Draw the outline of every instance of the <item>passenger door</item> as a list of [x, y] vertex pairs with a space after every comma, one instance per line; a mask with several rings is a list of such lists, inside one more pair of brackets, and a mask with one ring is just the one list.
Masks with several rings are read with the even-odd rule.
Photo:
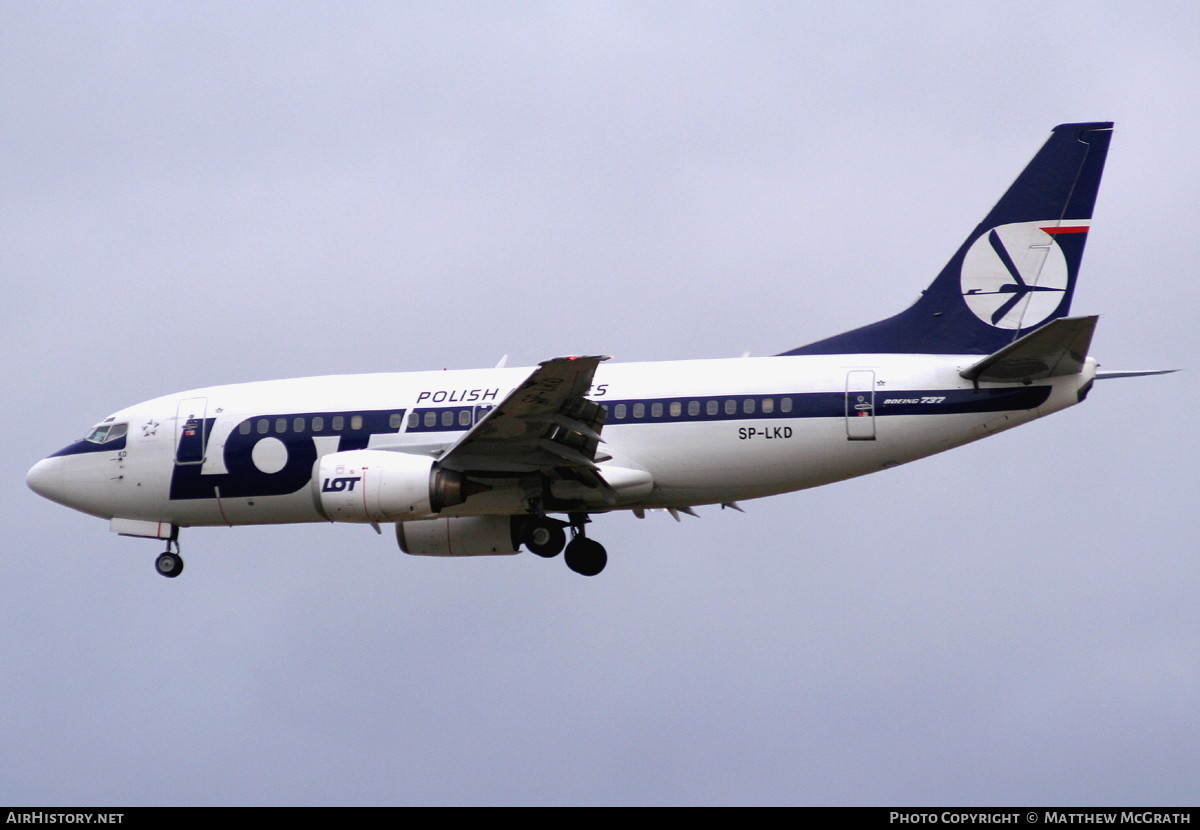
[[847, 435], [848, 440], [876, 440], [875, 421], [875, 374], [873, 370], [854, 370], [848, 372], [846, 378], [845, 415]]

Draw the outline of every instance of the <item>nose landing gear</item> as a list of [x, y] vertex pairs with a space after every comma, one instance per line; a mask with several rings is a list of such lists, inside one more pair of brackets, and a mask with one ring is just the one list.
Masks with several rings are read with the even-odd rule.
[[169, 578], [174, 578], [182, 574], [184, 562], [180, 554], [178, 542], [168, 539], [167, 550], [160, 554], [155, 561], [155, 568], [160, 575]]

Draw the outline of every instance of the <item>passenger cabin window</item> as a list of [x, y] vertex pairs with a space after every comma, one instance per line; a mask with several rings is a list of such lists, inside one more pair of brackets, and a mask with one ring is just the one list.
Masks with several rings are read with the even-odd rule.
[[392, 429], [399, 429], [403, 423], [403, 419], [401, 413], [392, 413], [389, 418], [389, 427]]
[[312, 420], [312, 428], [314, 432], [321, 432], [324, 428], [324, 418], [321, 416], [314, 416]]
[[356, 414], [351, 417], [350, 429], [356, 431], [361, 430], [363, 426], [363, 416]]
[[332, 429], [335, 431], [342, 431], [344, 427], [344, 417], [339, 415], [337, 416], [333, 416], [332, 421]]

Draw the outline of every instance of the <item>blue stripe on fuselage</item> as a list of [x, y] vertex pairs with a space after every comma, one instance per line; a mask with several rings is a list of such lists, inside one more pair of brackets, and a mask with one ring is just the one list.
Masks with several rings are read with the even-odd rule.
[[[702, 396], [611, 400], [599, 402], [607, 411], [606, 425], [747, 420], [782, 420], [798, 418], [831, 418], [845, 416], [845, 392], [817, 392], [789, 394]], [[1048, 385], [979, 389], [875, 391], [875, 415], [882, 416], [978, 413], [1035, 409], [1048, 399], [1051, 389]], [[462, 432], [479, 416], [472, 407], [444, 407], [414, 410], [415, 422], [407, 426], [406, 433]], [[425, 413], [431, 414], [427, 425]]]

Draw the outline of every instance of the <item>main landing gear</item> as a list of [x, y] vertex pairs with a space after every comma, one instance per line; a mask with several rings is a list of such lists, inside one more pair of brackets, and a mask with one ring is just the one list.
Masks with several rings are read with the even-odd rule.
[[563, 549], [566, 544], [566, 533], [563, 523], [543, 517], [538, 517], [529, 521], [524, 532], [523, 543], [528, 550], [536, 555], [546, 558], [551, 558], [558, 555]]
[[167, 549], [157, 557], [155, 564], [157, 572], [164, 577], [175, 578], [183, 572], [184, 562], [180, 554], [179, 546], [177, 541], [170, 539], [167, 543]]
[[[603, 570], [607, 562], [607, 554], [603, 546], [585, 535], [584, 525], [590, 521], [585, 514], [570, 514], [569, 524], [542, 516], [529, 519], [522, 533], [522, 542], [529, 551], [539, 556], [552, 558], [565, 550], [564, 559], [570, 570], [585, 576], [595, 576]], [[570, 527], [571, 541], [567, 541], [566, 527]]]
[[594, 576], [600, 573], [605, 567], [607, 563], [607, 554], [605, 548], [599, 543], [584, 536], [581, 531], [566, 547], [564, 557], [566, 564], [571, 570], [584, 576]]

